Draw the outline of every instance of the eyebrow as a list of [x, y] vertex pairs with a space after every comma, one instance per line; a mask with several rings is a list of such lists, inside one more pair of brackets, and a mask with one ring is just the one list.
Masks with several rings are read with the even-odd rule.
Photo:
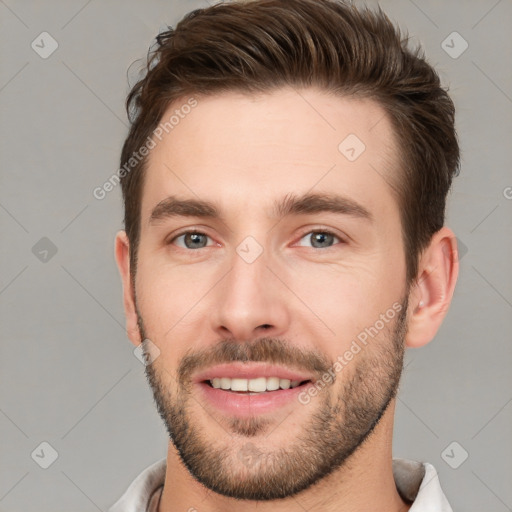
[[313, 194], [307, 193], [301, 196], [289, 194], [283, 199], [274, 205], [274, 215], [280, 218], [296, 214], [307, 214], [324, 212], [328, 212], [347, 215], [371, 221], [373, 221], [373, 216], [369, 210], [355, 201], [349, 198], [335, 194]]
[[[374, 218], [369, 210], [352, 199], [335, 194], [306, 193], [300, 196], [289, 194], [282, 199], [275, 202], [273, 206], [273, 216], [280, 219], [292, 215], [309, 214], [327, 212], [347, 215], [373, 222]], [[149, 220], [149, 225], [165, 219], [178, 216], [206, 218], [224, 220], [219, 210], [213, 203], [204, 200], [190, 199], [179, 199], [174, 196], [169, 196], [158, 203], [152, 211]]]

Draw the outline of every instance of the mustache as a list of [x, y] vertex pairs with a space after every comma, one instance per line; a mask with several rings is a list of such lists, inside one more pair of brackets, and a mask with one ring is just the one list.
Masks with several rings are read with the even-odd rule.
[[180, 383], [185, 384], [189, 381], [192, 374], [214, 365], [235, 362], [262, 362], [272, 364], [281, 364], [296, 370], [302, 370], [320, 377], [327, 372], [333, 363], [322, 354], [316, 351], [304, 350], [278, 338], [264, 337], [252, 342], [242, 342], [225, 339], [211, 347], [200, 350], [194, 353], [189, 352], [183, 357], [178, 369], [177, 376]]

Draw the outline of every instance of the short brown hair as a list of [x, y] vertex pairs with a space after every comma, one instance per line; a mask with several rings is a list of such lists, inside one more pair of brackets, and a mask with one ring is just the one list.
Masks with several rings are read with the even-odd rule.
[[[407, 269], [407, 284], [417, 277], [419, 256], [428, 245], [432, 237], [444, 224], [446, 196], [459, 167], [459, 148], [454, 125], [455, 109], [435, 70], [427, 63], [420, 48], [408, 49], [408, 41], [380, 9], [375, 11], [334, 0], [250, 0], [245, 2], [220, 3], [190, 12], [176, 26], [156, 36], [156, 47], [150, 50], [144, 77], [135, 84], [127, 97], [126, 104], [131, 127], [121, 153], [121, 168], [126, 164], [152, 134], [170, 104], [188, 95], [212, 95], [226, 91], [249, 93], [269, 92], [286, 86], [315, 87], [345, 97], [355, 96], [376, 100], [387, 112], [400, 148], [400, 171], [394, 174], [392, 187], [400, 208]], [[124, 224], [130, 244], [131, 277], [135, 275], [140, 234], [140, 216], [146, 157], [137, 162], [121, 179], [125, 211]]]

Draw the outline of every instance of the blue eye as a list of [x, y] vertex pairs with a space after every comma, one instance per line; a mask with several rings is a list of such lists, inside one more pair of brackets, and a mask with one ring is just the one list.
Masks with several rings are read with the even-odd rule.
[[181, 234], [172, 239], [171, 242], [172, 244], [180, 239], [182, 239], [183, 244], [176, 243], [179, 247], [187, 249], [199, 249], [203, 248], [207, 246], [207, 239], [209, 238], [206, 234], [196, 231], [188, 231]]
[[309, 239], [311, 243], [311, 247], [316, 248], [326, 248], [330, 247], [335, 244], [334, 240], [342, 241], [339, 237], [328, 231], [312, 231], [303, 236], [300, 241], [298, 245], [308, 245], [300, 243], [301, 242], [306, 239]]

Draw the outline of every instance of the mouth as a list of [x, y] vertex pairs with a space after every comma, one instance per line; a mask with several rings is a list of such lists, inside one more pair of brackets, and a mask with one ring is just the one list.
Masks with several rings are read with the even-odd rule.
[[223, 418], [230, 417], [245, 418], [278, 413], [283, 410], [287, 411], [293, 408], [303, 407], [303, 403], [300, 399], [300, 394], [308, 392], [309, 387], [314, 386], [311, 380], [294, 381], [292, 387], [292, 381], [288, 379], [259, 378], [251, 379], [235, 379], [214, 377], [213, 379], [207, 379], [195, 383], [199, 399], [210, 412], [216, 413]]
[[233, 362], [216, 365], [194, 375], [193, 380], [198, 397], [208, 410], [219, 413], [224, 417], [228, 416], [245, 417], [269, 413], [275, 413], [285, 408], [297, 407], [303, 405], [298, 396], [315, 383], [315, 375], [285, 367], [261, 362]]
[[222, 377], [216, 377], [202, 381], [202, 384], [206, 385], [214, 389], [232, 393], [254, 396], [270, 393], [275, 393], [283, 390], [294, 389], [305, 385], [311, 382], [311, 379], [301, 380], [294, 380], [277, 377], [265, 377], [263, 376], [250, 379]]

